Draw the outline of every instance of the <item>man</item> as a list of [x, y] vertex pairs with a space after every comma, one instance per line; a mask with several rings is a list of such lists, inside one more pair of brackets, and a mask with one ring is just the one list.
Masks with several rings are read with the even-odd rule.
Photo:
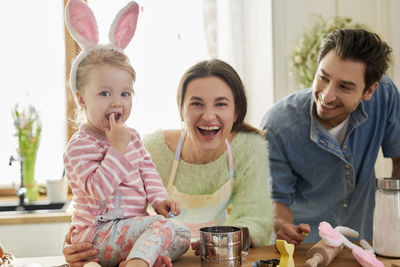
[[[267, 131], [266, 138], [269, 142], [271, 177], [272, 175], [272, 196], [275, 202], [275, 229], [278, 239], [284, 239], [293, 244], [318, 242], [318, 226], [321, 221], [327, 221], [334, 227], [340, 225], [347, 226], [360, 232], [360, 237], [371, 241], [376, 179], [374, 169], [374, 165], [381, 146], [385, 157], [390, 157], [393, 161], [393, 177], [400, 177], [400, 96], [398, 90], [390, 79], [383, 75], [389, 66], [391, 48], [375, 34], [364, 30], [341, 29], [333, 32], [327, 37], [319, 52], [318, 65], [312, 88], [296, 92], [276, 103], [264, 117], [261, 128]], [[304, 238], [304, 233], [309, 233], [308, 237]]]

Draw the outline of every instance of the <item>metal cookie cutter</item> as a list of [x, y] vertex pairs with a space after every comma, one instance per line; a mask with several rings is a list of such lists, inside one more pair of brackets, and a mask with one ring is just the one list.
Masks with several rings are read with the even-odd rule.
[[279, 265], [280, 261], [277, 259], [270, 259], [268, 260], [259, 260], [255, 263], [251, 263], [253, 267], [275, 267]]

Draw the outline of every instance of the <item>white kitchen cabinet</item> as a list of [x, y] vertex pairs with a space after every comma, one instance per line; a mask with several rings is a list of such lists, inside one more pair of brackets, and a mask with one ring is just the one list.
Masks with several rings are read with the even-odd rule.
[[70, 224], [66, 222], [64, 223], [49, 223], [27, 224], [4, 225], [0, 225], [0, 241], [3, 245], [6, 251], [13, 253], [17, 258], [25, 257], [48, 256], [53, 256], [62, 255], [62, 249], [65, 235], [67, 232]]

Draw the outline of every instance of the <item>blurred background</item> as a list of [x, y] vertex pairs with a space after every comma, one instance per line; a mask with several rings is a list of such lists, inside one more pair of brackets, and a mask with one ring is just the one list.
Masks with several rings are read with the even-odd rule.
[[[359, 23], [380, 34], [393, 48], [393, 63], [388, 73], [398, 86], [400, 79], [399, 55], [400, 47], [400, 34], [395, 29], [399, 22], [400, 1], [393, 0], [174, 0], [137, 0], [141, 7], [136, 34], [126, 50], [137, 73], [137, 80], [134, 86], [135, 94], [133, 111], [127, 123], [142, 135], [161, 129], [181, 127], [176, 101], [176, 91], [180, 77], [187, 68], [201, 60], [217, 57], [233, 65], [241, 76], [246, 86], [249, 105], [247, 121], [258, 128], [262, 117], [276, 101], [302, 87], [302, 82], [296, 79], [293, 67], [294, 53], [298, 50], [304, 35], [316, 34], [314, 28], [337, 17], [350, 18], [352, 23]], [[68, 122], [73, 105], [67, 81], [67, 77], [71, 60], [79, 50], [64, 29], [64, 0], [0, 1], [0, 31], [2, 35], [0, 69], [1, 92], [0, 97], [1, 126], [0, 137], [0, 188], [16, 187], [19, 182], [20, 173], [18, 164], [8, 166], [10, 156], [15, 155], [18, 144], [11, 110], [16, 105], [33, 105], [38, 111], [43, 124], [35, 171], [35, 179], [39, 182], [62, 177], [62, 155], [72, 130]], [[99, 24], [100, 42], [106, 43], [110, 24], [118, 11], [129, 0], [88, 0], [88, 4], [93, 10]], [[376, 164], [377, 177], [389, 176], [391, 170], [391, 163], [380, 158]]]

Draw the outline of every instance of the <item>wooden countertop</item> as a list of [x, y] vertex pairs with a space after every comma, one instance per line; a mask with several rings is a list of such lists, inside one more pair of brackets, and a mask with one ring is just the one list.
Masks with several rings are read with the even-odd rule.
[[71, 214], [70, 214], [66, 212], [53, 212], [51, 213], [36, 213], [20, 214], [0, 215], [0, 225], [8, 225], [27, 224], [50, 223], [62, 223], [66, 222], [70, 223], [71, 221]]
[[[280, 259], [280, 255], [274, 246], [265, 246], [267, 247], [253, 248], [249, 250], [249, 255], [244, 258], [242, 262], [242, 266], [247, 267], [252, 267], [251, 262], [256, 262], [257, 260]], [[361, 266], [354, 258], [350, 249], [344, 248], [343, 250], [328, 267], [357, 267]], [[182, 257], [174, 262], [173, 265], [175, 267], [200, 267], [201, 263], [200, 258], [193, 254], [193, 250], [189, 249], [189, 251]], [[300, 267], [305, 266], [306, 255], [307, 251], [311, 248], [313, 244], [302, 244], [296, 247], [294, 255], [295, 266]], [[378, 257], [378, 259], [382, 261], [386, 267], [400, 267], [400, 259], [392, 259], [388, 258]]]
[[[249, 254], [243, 260], [242, 266], [247, 267], [252, 267], [251, 262], [255, 262], [258, 260], [279, 259], [280, 255], [273, 246], [269, 246], [265, 247], [255, 248], [250, 249]], [[22, 266], [27, 263], [33, 263], [31, 262], [39, 263], [44, 267], [65, 264], [63, 256], [55, 256], [53, 257], [47, 257], [25, 258], [17, 259], [16, 267]], [[345, 248], [328, 267], [358, 267], [362, 266], [356, 262], [349, 249]], [[194, 255], [193, 250], [189, 249], [187, 253], [173, 263], [173, 267], [201, 267], [201, 261], [199, 257]], [[312, 244], [302, 244], [295, 248], [294, 260], [296, 267], [303, 267], [306, 259], [306, 254], [308, 249], [311, 248]], [[400, 259], [393, 259], [378, 257], [386, 267], [400, 267]]]

